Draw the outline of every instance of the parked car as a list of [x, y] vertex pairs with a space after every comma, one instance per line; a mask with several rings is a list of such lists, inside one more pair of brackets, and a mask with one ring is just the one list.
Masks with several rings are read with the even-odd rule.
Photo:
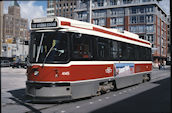
[[7, 60], [1, 60], [1, 62], [0, 66], [3, 67], [10, 67], [10, 62]]
[[13, 68], [17, 67], [15, 68], [25, 68], [26, 70], [27, 66], [27, 63], [23, 61], [17, 61], [19, 62], [15, 61], [12, 63], [11, 64], [12, 69]]

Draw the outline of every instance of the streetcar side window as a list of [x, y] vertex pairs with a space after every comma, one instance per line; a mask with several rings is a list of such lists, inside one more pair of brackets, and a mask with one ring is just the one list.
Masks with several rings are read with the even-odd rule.
[[93, 44], [93, 37], [88, 35], [82, 34], [82, 36], [80, 37], [75, 36], [77, 35], [73, 35], [72, 40], [72, 60], [92, 60], [93, 56], [93, 48], [92, 50], [93, 46], [92, 48]]
[[97, 43], [98, 45], [97, 44], [98, 48], [97, 47], [98, 51], [98, 56], [97, 56], [99, 60], [109, 60], [110, 58], [109, 59], [110, 53], [109, 55], [110, 51], [109, 46], [108, 39], [99, 38]]
[[139, 52], [140, 52], [139, 46], [134, 45], [134, 52], [135, 60], [138, 61], [140, 60], [140, 56]]
[[121, 47], [120, 56], [120, 60], [128, 60], [128, 53], [129, 55], [127, 48], [128, 44], [121, 42], [120, 43], [120, 49]]
[[110, 43], [110, 54], [111, 60], [118, 60], [119, 56], [118, 58], [119, 55], [119, 51], [118, 53], [119, 49], [118, 42], [116, 41], [111, 40]]

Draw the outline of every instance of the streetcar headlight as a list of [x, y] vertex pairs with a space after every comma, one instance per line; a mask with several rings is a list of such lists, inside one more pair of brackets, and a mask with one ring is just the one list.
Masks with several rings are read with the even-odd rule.
[[39, 71], [37, 69], [35, 72], [34, 70], [34, 75], [37, 76], [39, 75]]

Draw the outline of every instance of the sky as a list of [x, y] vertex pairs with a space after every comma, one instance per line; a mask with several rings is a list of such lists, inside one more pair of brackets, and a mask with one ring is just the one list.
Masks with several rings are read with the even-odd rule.
[[160, 0], [160, 5], [164, 10], [164, 12], [165, 10], [167, 14], [170, 14], [170, 1], [172, 0], [162, 0], [161, 2]]
[[[46, 17], [47, 1], [45, 0], [34, 0], [36, 1], [30, 0], [31, 1], [27, 0], [29, 1], [25, 0], [27, 1], [21, 0], [21, 1], [19, 0], [18, 2], [21, 8], [21, 17], [23, 18], [27, 18], [30, 23], [31, 19], [36, 18], [42, 17]], [[160, 6], [168, 13], [166, 14], [170, 14], [170, 0], [163, 0], [160, 2]], [[8, 11], [8, 6], [12, 5], [11, 4], [11, 1], [4, 1], [4, 13], [7, 13]]]

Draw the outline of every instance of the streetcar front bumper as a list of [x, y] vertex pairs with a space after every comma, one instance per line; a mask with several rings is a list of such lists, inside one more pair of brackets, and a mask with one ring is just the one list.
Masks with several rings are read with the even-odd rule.
[[49, 101], [47, 102], [60, 101], [71, 100], [71, 88], [70, 83], [62, 83], [54, 82], [50, 83], [34, 82], [27, 81], [26, 84], [26, 95], [33, 101], [46, 101], [44, 102]]

